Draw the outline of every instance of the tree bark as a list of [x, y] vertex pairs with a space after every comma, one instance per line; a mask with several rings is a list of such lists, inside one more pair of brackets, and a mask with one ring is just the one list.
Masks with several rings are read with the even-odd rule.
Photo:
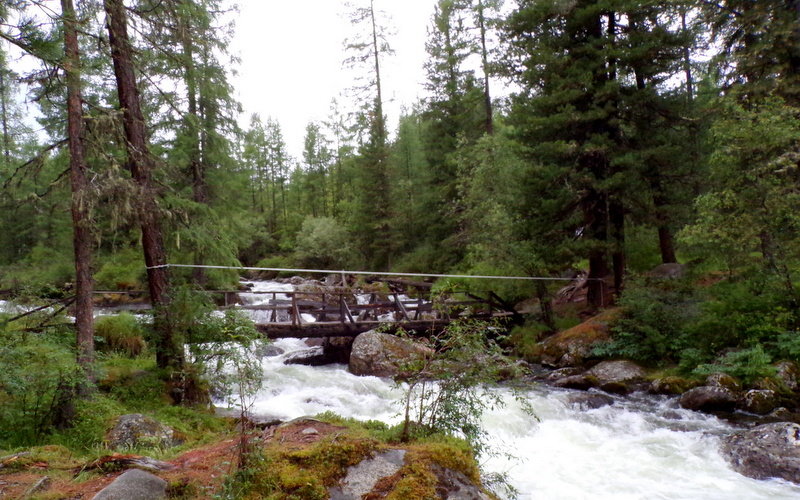
[[61, 0], [64, 32], [64, 45], [65, 49], [64, 68], [66, 74], [67, 94], [67, 133], [70, 156], [71, 210], [73, 230], [73, 241], [76, 277], [75, 288], [75, 303], [77, 360], [90, 381], [93, 377], [91, 368], [94, 358], [93, 304], [92, 299], [93, 286], [91, 273], [92, 255], [92, 240], [90, 216], [87, 198], [88, 185], [83, 136], [83, 120], [80, 73], [80, 58], [75, 9], [72, 0]]
[[157, 363], [159, 367], [181, 369], [184, 363], [183, 348], [174, 332], [169, 307], [169, 278], [166, 263], [166, 257], [161, 226], [159, 220], [159, 211], [151, 175], [155, 167], [155, 160], [149, 150], [144, 119], [132, 59], [132, 49], [128, 35], [126, 11], [122, 0], [104, 0], [110, 44], [119, 101], [123, 116], [123, 125], [128, 157], [128, 167], [139, 192], [137, 209], [142, 233], [142, 244], [147, 271], [149, 291], [154, 313], [154, 324], [157, 335]]
[[490, 91], [488, 51], [486, 41], [486, 21], [484, 12], [485, 8], [483, 0], [478, 0], [478, 20], [480, 35], [482, 66], [484, 77], [484, 109], [485, 115], [484, 120], [486, 133], [490, 135], [494, 134], [493, 109]]

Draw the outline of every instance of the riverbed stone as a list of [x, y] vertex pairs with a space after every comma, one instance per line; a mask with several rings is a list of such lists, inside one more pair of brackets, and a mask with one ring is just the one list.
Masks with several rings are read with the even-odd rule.
[[687, 409], [698, 411], [729, 411], [733, 410], [737, 403], [738, 399], [736, 393], [724, 387], [701, 386], [690, 390], [685, 393], [680, 397], [679, 402], [680, 406]]
[[92, 500], [158, 500], [167, 498], [166, 493], [167, 485], [166, 481], [150, 473], [137, 469], [131, 469], [121, 475], [105, 488], [94, 496]]
[[776, 369], [776, 378], [788, 389], [792, 391], [798, 391], [800, 388], [800, 368], [796, 363], [789, 361], [781, 361], [775, 365]]
[[142, 414], [127, 414], [119, 417], [105, 438], [109, 447], [113, 449], [125, 449], [137, 447], [157, 447], [166, 448], [179, 444], [173, 429], [150, 417]]
[[667, 376], [652, 381], [648, 390], [652, 394], [656, 394], [675, 395], [682, 394], [697, 385], [696, 383], [680, 377], [674, 376]]
[[793, 482], [800, 483], [800, 425], [788, 422], [779, 422], [759, 426], [732, 434], [723, 439], [721, 448], [724, 455], [736, 471], [743, 475], [756, 479], [778, 478]]
[[645, 370], [634, 362], [626, 360], [615, 360], [611, 361], [604, 361], [596, 365], [587, 371], [585, 375], [595, 379], [597, 387], [607, 392], [624, 394], [629, 392], [634, 384], [643, 381], [646, 374]]
[[608, 395], [594, 392], [588, 392], [586, 393], [573, 394], [568, 397], [568, 402], [573, 406], [583, 410], [597, 409], [602, 407], [611, 405], [614, 403], [614, 399]]
[[725, 388], [735, 392], [741, 390], [741, 384], [733, 377], [725, 373], [718, 372], [710, 374], [706, 379], [705, 386]]
[[479, 487], [464, 474], [455, 470], [439, 466], [434, 464], [432, 470], [437, 479], [437, 484], [436, 491], [438, 498], [446, 500], [490, 500], [490, 497], [480, 490]]
[[580, 374], [562, 378], [555, 381], [553, 385], [557, 387], [580, 390], [587, 390], [598, 385], [597, 380], [584, 374]]
[[593, 348], [598, 344], [610, 340], [609, 326], [619, 315], [619, 309], [610, 309], [598, 315], [593, 317], [574, 327], [555, 334], [537, 345], [535, 356], [545, 365], [556, 367], [574, 366], [583, 364], [590, 355]]
[[404, 465], [406, 450], [392, 449], [378, 454], [362, 461], [357, 465], [349, 467], [345, 476], [338, 485], [328, 489], [331, 500], [359, 500], [365, 495], [371, 492], [380, 479], [394, 475]]
[[772, 390], [753, 389], [746, 392], [743, 396], [740, 404], [742, 409], [749, 412], [761, 415], [766, 415], [779, 406], [779, 399], [777, 393]]
[[370, 330], [357, 336], [353, 342], [349, 362], [349, 371], [356, 375], [368, 375], [386, 377], [402, 376], [407, 370], [408, 365], [431, 356], [434, 352], [431, 348], [406, 338]]

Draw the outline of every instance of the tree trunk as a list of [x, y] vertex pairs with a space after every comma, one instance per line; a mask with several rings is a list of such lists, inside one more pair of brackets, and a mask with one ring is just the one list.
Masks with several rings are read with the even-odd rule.
[[184, 363], [183, 348], [176, 338], [169, 309], [169, 280], [164, 246], [159, 211], [151, 176], [155, 166], [155, 161], [149, 150], [144, 119], [141, 109], [140, 99], [134, 71], [131, 43], [128, 36], [126, 12], [122, 0], [104, 0], [104, 7], [108, 18], [107, 23], [119, 103], [122, 110], [129, 170], [138, 189], [137, 208], [142, 234], [142, 243], [147, 272], [150, 296], [154, 311], [154, 324], [157, 335], [157, 363], [159, 367], [182, 369]]
[[624, 215], [624, 208], [620, 200], [612, 199], [609, 204], [609, 216], [611, 237], [613, 244], [612, 257], [612, 261], [614, 276], [614, 284], [615, 294], [618, 296], [623, 289], [626, 263], [625, 250]]
[[370, 0], [370, 11], [372, 30], [372, 36], [375, 76], [376, 80], [376, 92], [375, 111], [377, 123], [377, 127], [378, 143], [379, 147], [384, 148], [386, 141], [386, 133], [383, 113], [382, 94], [382, 85], [380, 71], [380, 47], [378, 43], [378, 37], [374, 7], [374, 1]]
[[485, 8], [483, 0], [478, 0], [478, 21], [480, 33], [482, 68], [484, 76], [484, 109], [485, 115], [484, 120], [486, 133], [490, 135], [494, 134], [493, 109], [490, 91], [489, 70], [488, 53], [486, 41], [486, 22], [484, 12]]
[[75, 290], [75, 313], [77, 360], [89, 379], [93, 378], [91, 365], [94, 359], [94, 343], [91, 262], [92, 264], [92, 239], [89, 209], [86, 198], [88, 185], [83, 136], [83, 122], [80, 71], [80, 59], [76, 15], [72, 0], [61, 0], [64, 34], [64, 45], [65, 49], [64, 68], [66, 74], [67, 94], [67, 133], [70, 156], [71, 208], [73, 231], [73, 243], [76, 275]]

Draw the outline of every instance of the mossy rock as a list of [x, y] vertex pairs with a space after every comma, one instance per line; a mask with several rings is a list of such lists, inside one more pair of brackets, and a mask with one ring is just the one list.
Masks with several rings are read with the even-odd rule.
[[581, 365], [589, 358], [592, 350], [596, 345], [610, 340], [610, 326], [620, 315], [620, 308], [613, 308], [605, 311], [571, 328], [558, 333], [548, 338], [539, 344], [534, 354], [541, 363], [551, 366], [560, 367]]

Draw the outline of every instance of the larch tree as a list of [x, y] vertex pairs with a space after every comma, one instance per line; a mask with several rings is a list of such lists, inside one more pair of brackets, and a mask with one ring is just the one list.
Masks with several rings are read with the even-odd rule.
[[75, 319], [78, 361], [91, 378], [91, 366], [94, 356], [93, 306], [92, 297], [93, 288], [92, 273], [92, 239], [90, 205], [88, 197], [88, 187], [87, 166], [83, 136], [83, 106], [81, 94], [80, 50], [78, 40], [78, 23], [75, 8], [72, 0], [61, 0], [64, 38], [64, 59], [63, 66], [66, 77], [67, 99], [67, 134], [70, 160], [71, 208], [76, 279], [75, 284]]
[[351, 22], [357, 32], [354, 38], [346, 42], [346, 49], [351, 55], [345, 62], [350, 66], [363, 72], [363, 84], [354, 89], [362, 104], [362, 115], [365, 119], [367, 140], [362, 143], [358, 160], [358, 173], [355, 179], [356, 199], [350, 217], [360, 240], [359, 245], [367, 264], [383, 269], [389, 265], [392, 243], [388, 237], [390, 226], [387, 132], [381, 72], [382, 59], [393, 53], [387, 40], [388, 28], [379, 17], [381, 13], [376, 9], [374, 0], [369, 0], [369, 4], [354, 8], [351, 13]]
[[146, 125], [142, 111], [133, 58], [133, 52], [128, 34], [126, 10], [122, 0], [104, 0], [112, 59], [116, 81], [117, 94], [121, 111], [129, 169], [137, 188], [137, 215], [142, 234], [142, 245], [147, 272], [149, 292], [154, 311], [154, 324], [157, 335], [157, 365], [162, 368], [182, 369], [184, 364], [183, 347], [175, 332], [170, 309], [170, 284], [161, 221], [161, 217], [152, 176], [156, 166], [156, 161], [149, 148]]

